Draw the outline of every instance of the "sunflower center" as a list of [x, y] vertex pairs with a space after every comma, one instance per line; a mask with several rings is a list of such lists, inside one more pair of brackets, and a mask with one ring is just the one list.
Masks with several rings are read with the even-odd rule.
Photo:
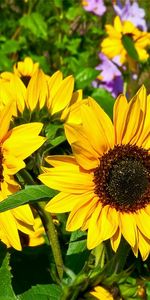
[[23, 76], [23, 74], [20, 78], [26, 87], [27, 87], [31, 78], [31, 76]]
[[94, 174], [95, 192], [99, 197], [104, 206], [109, 205], [119, 211], [126, 212], [134, 212], [140, 209], [145, 207], [150, 201], [150, 157], [147, 150], [137, 147], [139, 146], [124, 145], [118, 146], [118, 145], [111, 149], [105, 154], [104, 154], [100, 160], [100, 166], [94, 170]]

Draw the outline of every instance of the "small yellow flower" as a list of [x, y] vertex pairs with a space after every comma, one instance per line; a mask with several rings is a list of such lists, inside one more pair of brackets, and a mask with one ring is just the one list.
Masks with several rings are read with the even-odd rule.
[[[17, 173], [20, 170], [26, 166], [24, 160], [41, 146], [44, 142], [45, 138], [39, 135], [43, 125], [40, 123], [36, 123], [21, 125], [9, 130], [9, 127], [12, 116], [13, 108], [13, 103], [8, 105], [1, 111], [0, 118], [0, 128], [1, 126], [0, 135], [0, 201], [4, 200], [9, 195], [19, 190], [19, 185], [15, 181], [13, 175]], [[34, 218], [31, 210], [28, 205], [25, 205], [5, 212], [0, 214], [0, 238], [8, 247], [12, 246], [18, 250], [21, 250], [21, 245], [19, 237], [18, 230], [30, 235], [34, 228]]]
[[93, 289], [94, 290], [89, 293], [97, 299], [102, 300], [114, 300], [113, 296], [104, 288], [101, 286], [97, 286]]
[[[22, 114], [26, 108], [32, 113], [35, 109], [39, 111], [44, 107], [47, 111], [49, 116], [58, 115], [59, 120], [64, 121], [68, 117], [70, 108], [72, 106], [78, 102], [82, 100], [82, 91], [80, 90], [73, 93], [74, 85], [74, 80], [73, 76], [69, 76], [64, 79], [62, 72], [58, 71], [51, 76], [46, 75], [42, 70], [37, 67], [37, 66], [33, 68], [33, 62], [32, 65], [28, 57], [22, 66], [20, 61], [18, 64], [18, 72], [15, 67], [15, 74], [11, 73], [5, 72], [1, 74], [0, 83], [0, 109], [4, 107], [8, 102], [12, 101], [16, 103], [16, 107], [14, 109], [13, 115], [16, 116], [18, 115], [18, 111]], [[27, 77], [30, 75], [32, 77]], [[27, 79], [30, 78], [30, 80]]]
[[88, 230], [87, 243], [87, 247], [90, 249], [94, 248], [104, 241], [110, 238], [111, 246], [115, 252], [118, 248], [122, 234], [130, 246], [137, 257], [139, 249], [144, 261], [148, 257], [150, 250], [150, 157], [149, 153], [150, 143], [150, 97], [146, 95], [146, 91], [143, 86], [128, 104], [124, 95], [120, 95], [117, 99], [114, 106], [114, 121], [113, 123], [107, 115], [102, 109], [94, 100], [90, 98], [86, 101], [82, 101], [80, 108], [82, 121], [82, 125], [68, 124], [65, 125], [66, 136], [72, 148], [73, 156], [50, 156], [45, 159], [53, 167], [49, 168], [43, 168], [44, 173], [38, 177], [43, 183], [52, 188], [60, 191], [46, 206], [46, 210], [52, 213], [57, 213], [70, 212], [66, 227], [68, 231], [74, 231], [81, 228], [81, 230]]
[[106, 25], [106, 31], [108, 35], [102, 42], [101, 47], [102, 47], [102, 51], [107, 57], [111, 59], [119, 55], [120, 57], [120, 63], [123, 64], [129, 60], [130, 63], [131, 58], [129, 58], [128, 54], [125, 48], [124, 47], [122, 40], [123, 36], [127, 36], [131, 37], [134, 43], [135, 48], [138, 54], [140, 62], [141, 61], [146, 61], [149, 56], [145, 48], [150, 45], [150, 33], [144, 32], [143, 32], [138, 29], [129, 21], [121, 21], [119, 17], [120, 16], [116, 16], [114, 22], [114, 26], [110, 25]]
[[36, 70], [37, 71], [39, 68], [39, 63], [34, 63], [32, 59], [29, 57], [27, 57], [23, 60], [25, 61], [20, 61], [15, 64], [13, 70], [14, 68], [14, 74], [15, 74], [20, 77], [23, 81], [25, 83], [32, 77]]

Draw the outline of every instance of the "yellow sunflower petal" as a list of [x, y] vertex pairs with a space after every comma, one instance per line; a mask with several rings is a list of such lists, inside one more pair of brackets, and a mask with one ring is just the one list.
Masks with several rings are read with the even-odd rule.
[[124, 95], [120, 95], [116, 100], [114, 106], [114, 111], [113, 115], [114, 117], [114, 121], [115, 139], [115, 143], [117, 144], [121, 144], [122, 140], [122, 138], [124, 126], [126, 114], [127, 113], [128, 103], [126, 97]]
[[137, 93], [137, 95], [129, 102], [128, 109], [126, 116], [126, 119], [124, 120], [125, 124], [123, 133], [122, 142], [123, 144], [134, 143], [133, 141], [140, 129], [142, 122], [143, 118], [143, 114], [140, 108], [140, 100]]
[[112, 123], [109, 117], [108, 116], [98, 104], [92, 98], [88, 98], [88, 102], [84, 102], [84, 100], [81, 106], [81, 117], [83, 124], [83, 131], [84, 129], [86, 135], [92, 143], [94, 150], [98, 153], [98, 157], [99, 157], [114, 145], [114, 132]]
[[139, 230], [138, 232], [139, 244], [139, 248], [143, 261], [147, 259], [149, 255], [150, 251], [150, 239], [149, 239], [143, 235]]
[[39, 178], [44, 184], [54, 189], [67, 193], [79, 194], [92, 190], [93, 186], [93, 178], [91, 174], [86, 173], [82, 173], [76, 168], [73, 169], [71, 164], [71, 166], [63, 167], [65, 166], [54, 168], [50, 168], [49, 171], [40, 175]]
[[76, 165], [77, 167], [77, 163], [75, 157], [70, 155], [54, 155], [52, 156], [48, 156], [45, 158], [46, 162], [47, 162], [51, 165], [55, 167], [60, 166], [67, 165], [68, 163], [74, 165], [72, 166]]
[[50, 78], [49, 76], [47, 81], [48, 81], [49, 94], [50, 96], [47, 101], [47, 105], [50, 109], [51, 105], [51, 101], [55, 95], [63, 79], [63, 77], [62, 72], [59, 71], [55, 72]]
[[78, 229], [81, 228], [85, 218], [86, 218], [86, 215], [90, 213], [91, 209], [94, 206], [92, 205], [96, 205], [97, 201], [98, 200], [94, 197], [95, 198], [91, 199], [91, 194], [88, 194], [87, 192], [87, 194], [83, 196], [73, 209], [69, 215], [66, 226], [66, 229], [69, 231], [73, 231]]
[[[131, 246], [132, 247], [134, 247], [137, 242], [137, 228], [135, 219], [133, 214], [125, 213], [120, 213], [120, 219], [121, 227], [121, 231], [124, 237]], [[130, 227], [130, 231], [129, 229]]]
[[21, 250], [21, 246], [19, 237], [17, 227], [15, 220], [15, 219], [10, 211], [6, 211], [6, 212], [0, 214], [0, 220], [1, 228], [6, 236], [7, 236], [9, 242], [11, 246], [18, 250]]
[[28, 235], [33, 233], [34, 232], [34, 228], [33, 225], [28, 225], [30, 224], [25, 223], [18, 219], [16, 219], [16, 221], [17, 229], [24, 233]]
[[115, 252], [116, 252], [120, 243], [121, 239], [121, 231], [119, 227], [118, 228], [115, 233], [111, 238], [111, 240], [110, 238], [112, 248], [114, 251]]
[[43, 144], [46, 139], [44, 137], [38, 136], [38, 135], [42, 128], [43, 124], [39, 123], [28, 123], [30, 124], [21, 125], [14, 128], [10, 131], [9, 132], [9, 136], [4, 142], [2, 147], [4, 152], [7, 152], [16, 157], [20, 159], [24, 159], [30, 155], [35, 151]]
[[88, 139], [88, 136], [86, 137], [85, 133], [82, 126], [81, 125], [77, 125], [71, 126], [73, 125], [66, 124], [65, 127], [65, 132], [68, 140], [72, 147], [73, 152], [78, 163], [84, 168], [88, 170], [88, 169], [92, 169], [98, 166], [99, 162], [99, 156], [97, 152], [94, 149], [92, 145], [92, 141]]
[[34, 225], [34, 221], [35, 223], [34, 219], [33, 214], [30, 207], [28, 206], [30, 205], [25, 204], [27, 205], [20, 206], [12, 210], [12, 212], [16, 219], [17, 219], [30, 225]]
[[0, 122], [1, 126], [0, 135], [0, 141], [5, 140], [6, 136], [7, 133], [10, 125], [10, 123], [12, 116], [13, 111], [14, 103], [10, 103], [1, 111], [0, 116]]
[[63, 80], [58, 89], [58, 90], [52, 100], [50, 111], [51, 111], [51, 115], [53, 115], [58, 112], [59, 112], [63, 109], [70, 103], [73, 91], [74, 85], [74, 80], [73, 76], [69, 76]]
[[30, 80], [30, 81], [27, 88], [26, 97], [26, 103], [28, 108], [32, 111], [37, 107], [38, 107], [41, 109], [44, 105], [45, 104], [48, 97], [48, 87], [46, 79], [46, 76], [40, 69], [36, 71]]
[[148, 214], [143, 210], [142, 210], [137, 213], [135, 215], [137, 225], [142, 234], [149, 239], [150, 239], [150, 218]]
[[87, 245], [88, 250], [89, 249], [93, 249], [94, 248], [101, 243], [101, 239], [99, 233], [100, 231], [99, 222], [98, 222], [100, 215], [102, 207], [101, 203], [97, 203], [97, 205], [90, 219], [88, 227]]

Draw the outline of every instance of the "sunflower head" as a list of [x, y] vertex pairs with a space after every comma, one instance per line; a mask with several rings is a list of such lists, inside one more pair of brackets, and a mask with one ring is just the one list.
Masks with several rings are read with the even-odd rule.
[[150, 144], [149, 138], [150, 132], [150, 121], [149, 117], [150, 109], [150, 97], [146, 95], [146, 91], [144, 85], [132, 99], [128, 102], [124, 95], [120, 95], [115, 102], [113, 116], [113, 123], [110, 119], [98, 104], [94, 100], [90, 98], [86, 101], [82, 101], [80, 108], [80, 115], [83, 123], [79, 125], [73, 124], [66, 124], [65, 127], [66, 136], [71, 146], [73, 154], [72, 156], [55, 156], [47, 158], [47, 162], [54, 167], [48, 168], [43, 168], [44, 173], [39, 176], [40, 180], [50, 187], [60, 191], [46, 206], [46, 210], [53, 213], [70, 212], [66, 226], [68, 231], [73, 231], [79, 229], [88, 231], [87, 240], [87, 245], [89, 249], [94, 248], [105, 240], [110, 239], [111, 245], [115, 252], [118, 248], [122, 235], [130, 245], [136, 257], [139, 250], [144, 260], [148, 257], [150, 250], [150, 160], [149, 152]]
[[144, 32], [135, 27], [134, 24], [129, 21], [121, 21], [119, 17], [120, 16], [116, 16], [114, 22], [114, 26], [106, 24], [106, 31], [108, 35], [103, 41], [101, 45], [102, 49], [102, 53], [104, 53], [107, 57], [111, 59], [115, 57], [115, 56], [119, 56], [120, 58], [120, 63], [123, 64], [127, 62], [128, 61], [132, 68], [134, 66], [133, 59], [129, 56], [125, 46], [124, 41], [126, 37], [130, 39], [131, 39], [131, 43], [133, 43], [135, 48], [135, 50], [140, 61], [146, 61], [149, 55], [148, 54], [146, 50], [146, 47], [150, 45], [150, 33]]
[[21, 117], [26, 123], [26, 120], [31, 121], [43, 120], [43, 122], [47, 122], [56, 120], [64, 123], [67, 119], [73, 121], [78, 118], [76, 115], [71, 114], [72, 120], [70, 116], [70, 109], [74, 111], [76, 110], [76, 106], [82, 99], [82, 92], [81, 90], [73, 92], [74, 86], [74, 79], [72, 75], [68, 76], [64, 79], [62, 72], [58, 71], [51, 76], [46, 75], [41, 69], [39, 69], [37, 64], [33, 64], [32, 60], [30, 58], [26, 58], [23, 62], [19, 62], [14, 68], [14, 73], [5, 72], [1, 74], [0, 83], [0, 108], [2, 108], [6, 105], [11, 101], [14, 102], [14, 110], [13, 114], [16, 118]]
[[27, 86], [31, 78], [35, 72], [36, 71], [39, 69], [39, 63], [34, 63], [32, 59], [29, 57], [27, 57], [23, 60], [25, 61], [20, 61], [15, 64], [13, 70], [14, 70], [14, 74], [15, 74], [22, 80], [25, 85], [26, 86]]
[[[44, 143], [46, 139], [39, 135], [43, 125], [40, 123], [31, 123], [19, 126], [9, 129], [13, 111], [13, 107], [14, 103], [11, 103], [4, 108], [1, 112], [0, 117], [0, 124], [1, 128], [0, 133], [0, 201], [4, 200], [8, 196], [18, 191], [20, 188], [19, 184], [15, 180], [14, 175], [19, 171], [25, 167], [24, 159], [28, 157], [35, 151]], [[32, 211], [28, 205], [24, 205], [14, 209], [3, 212], [0, 215], [0, 239], [9, 247], [11, 246], [18, 250], [21, 250], [21, 244], [19, 234], [20, 231], [28, 235], [34, 231], [34, 217]]]

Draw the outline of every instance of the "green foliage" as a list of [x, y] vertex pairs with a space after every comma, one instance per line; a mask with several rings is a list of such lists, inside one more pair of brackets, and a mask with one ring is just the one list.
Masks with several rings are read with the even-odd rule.
[[127, 52], [130, 57], [136, 61], [140, 60], [139, 59], [138, 56], [138, 54], [135, 48], [134, 43], [131, 37], [127, 35], [125, 35], [122, 37], [122, 41], [123, 45]]
[[1, 284], [0, 293], [0, 300], [17, 300], [18, 298], [16, 297], [12, 288], [11, 281], [12, 276], [11, 271], [10, 265], [9, 263], [10, 259], [10, 255], [7, 251], [6, 247], [1, 243], [0, 244], [0, 280]]
[[32, 287], [31, 289], [24, 293], [20, 296], [19, 297], [20, 300], [52, 300], [50, 299], [57, 300], [61, 300], [61, 289], [58, 285], [52, 284], [48, 284], [50, 285], [37, 285]]
[[34, 186], [26, 186], [25, 189], [20, 190], [20, 191], [9, 196], [4, 200], [1, 202], [0, 203], [0, 211], [3, 212], [9, 209], [11, 209], [27, 203], [33, 203], [35, 202], [44, 200], [44, 201], [48, 200], [54, 196], [56, 195], [56, 191], [52, 190], [46, 186], [42, 185], [36, 185]]

